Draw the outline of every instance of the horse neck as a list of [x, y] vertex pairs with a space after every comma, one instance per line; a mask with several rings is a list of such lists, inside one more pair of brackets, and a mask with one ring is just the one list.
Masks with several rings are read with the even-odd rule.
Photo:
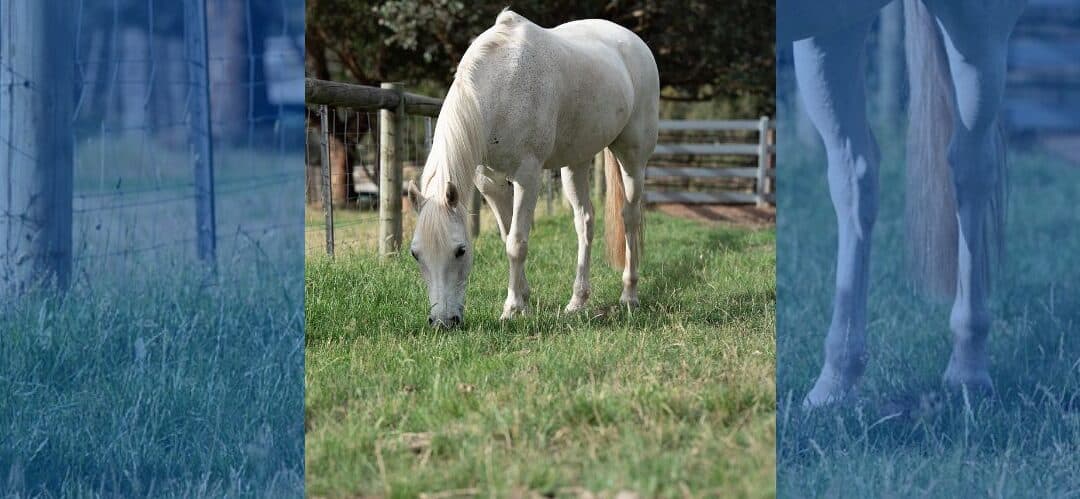
[[476, 167], [483, 163], [485, 151], [486, 123], [488, 122], [471, 88], [459, 80], [455, 82], [445, 100], [438, 119], [432, 143], [432, 148], [425, 165], [421, 178], [421, 189], [425, 197], [440, 196], [445, 195], [447, 183], [453, 183], [464, 199], [472, 195], [474, 187], [473, 179]]

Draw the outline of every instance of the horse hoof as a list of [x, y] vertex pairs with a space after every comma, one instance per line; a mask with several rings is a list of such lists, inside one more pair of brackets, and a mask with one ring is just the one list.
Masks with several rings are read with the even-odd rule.
[[580, 302], [576, 300], [572, 300], [564, 309], [564, 313], [568, 314], [572, 314], [583, 311], [586, 309], [585, 302]]
[[635, 308], [639, 307], [639, 301], [637, 297], [630, 297], [624, 296], [620, 298], [620, 303], [627, 306], [631, 308]]
[[525, 307], [509, 307], [504, 307], [504, 310], [500, 316], [500, 320], [504, 321], [513, 319], [516, 316], [522, 316], [526, 314], [526, 310]]
[[853, 383], [845, 382], [838, 377], [824, 371], [818, 378], [812, 390], [808, 393], [803, 401], [803, 406], [804, 410], [809, 410], [842, 404], [853, 398], [854, 392]]
[[961, 393], [966, 392], [971, 395], [980, 397], [987, 396], [991, 396], [994, 392], [993, 384], [988, 372], [985, 370], [969, 370], [955, 369], [951, 366], [947, 370], [943, 378], [943, 382], [948, 389], [955, 393]]

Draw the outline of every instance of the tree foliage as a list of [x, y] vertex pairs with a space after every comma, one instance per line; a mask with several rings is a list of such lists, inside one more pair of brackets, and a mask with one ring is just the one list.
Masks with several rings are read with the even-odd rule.
[[[774, 86], [774, 3], [757, 0], [620, 2], [616, 0], [573, 1], [569, 0], [526, 0], [511, 2], [510, 7], [541, 26], [550, 27], [574, 19], [605, 18], [635, 31], [649, 45], [657, 59], [666, 99], [697, 100], [750, 97], [762, 102], [763, 111], [771, 111]], [[359, 0], [308, 0], [307, 5], [307, 31], [308, 73], [316, 77], [351, 80], [366, 84], [388, 81], [445, 85], [472, 38], [488, 28], [506, 4], [497, 2], [480, 5], [457, 0], [389, 0], [378, 2]]]

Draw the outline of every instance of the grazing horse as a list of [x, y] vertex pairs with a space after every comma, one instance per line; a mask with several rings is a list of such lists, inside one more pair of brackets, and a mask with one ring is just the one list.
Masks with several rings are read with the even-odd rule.
[[[953, 334], [953, 349], [943, 380], [950, 387], [982, 392], [992, 391], [987, 344], [991, 320], [988, 305], [990, 255], [1002, 234], [1004, 204], [1004, 144], [998, 116], [1005, 84], [1007, 44], [1012, 30], [1025, 5], [1025, 0], [905, 0], [906, 44], [910, 85], [907, 191], [906, 196], [908, 258], [913, 279], [929, 294], [953, 299], [949, 324]], [[780, 0], [777, 6], [779, 43], [793, 42], [796, 77], [806, 111], [823, 140], [827, 154], [829, 187], [838, 225], [836, 280], [831, 323], [826, 337], [824, 366], [803, 404], [810, 408], [842, 401], [850, 395], [866, 364], [865, 335], [871, 233], [877, 212], [879, 150], [867, 121], [863, 69], [864, 42], [874, 17], [887, 0]]]
[[645, 164], [657, 144], [659, 84], [656, 62], [646, 44], [631, 31], [605, 20], [580, 20], [547, 30], [506, 9], [491, 27], [474, 40], [462, 58], [436, 124], [431, 151], [418, 186], [411, 182], [407, 193], [417, 215], [411, 249], [426, 283], [430, 305], [429, 323], [438, 327], [454, 327], [463, 321], [466, 282], [474, 259], [466, 225], [466, 212], [475, 184], [492, 209], [509, 258], [509, 285], [501, 319], [526, 312], [530, 291], [524, 270], [529, 236], [544, 170], [560, 168], [565, 194], [572, 208], [578, 239], [576, 276], [567, 313], [583, 309], [590, 294], [589, 267], [593, 228], [593, 216], [588, 185], [593, 157], [605, 148], [607, 186], [605, 228], [613, 265], [624, 269], [621, 302], [636, 306], [638, 273], [643, 235], [642, 213]]

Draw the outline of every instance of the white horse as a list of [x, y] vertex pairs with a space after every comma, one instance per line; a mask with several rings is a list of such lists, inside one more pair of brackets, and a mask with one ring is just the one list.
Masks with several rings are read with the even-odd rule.
[[[1026, 0], [904, 0], [910, 91], [907, 200], [909, 259], [913, 276], [929, 293], [953, 298], [950, 325], [953, 335], [953, 351], [943, 379], [948, 386], [982, 392], [992, 391], [987, 344], [991, 318], [988, 309], [990, 251], [1003, 226], [1004, 144], [998, 121], [1005, 81], [1008, 39]], [[864, 41], [874, 17], [887, 0], [778, 0], [778, 40], [782, 43], [793, 41], [796, 77], [806, 110], [825, 143], [829, 185], [838, 223], [836, 282], [832, 319], [825, 343], [825, 361], [819, 377], [803, 403], [810, 408], [847, 399], [865, 366], [866, 307], [871, 233], [877, 211], [879, 151], [866, 119], [863, 67]]]
[[636, 306], [638, 271], [641, 256], [644, 168], [657, 140], [659, 95], [658, 69], [647, 45], [631, 31], [605, 20], [581, 20], [546, 29], [509, 10], [501, 12], [493, 26], [473, 40], [459, 65], [436, 125], [432, 148], [421, 177], [420, 188], [411, 182], [407, 193], [418, 217], [411, 247], [427, 286], [430, 305], [429, 324], [448, 328], [462, 323], [466, 283], [473, 257], [465, 216], [474, 183], [492, 208], [509, 258], [509, 285], [501, 319], [525, 312], [530, 295], [524, 266], [543, 170], [560, 168], [565, 194], [573, 209], [578, 241], [576, 276], [567, 312], [582, 310], [590, 294], [589, 263], [594, 221], [588, 187], [593, 156], [606, 148], [608, 185], [605, 222], [610, 247], [616, 247], [613, 264], [624, 269], [621, 302]]

